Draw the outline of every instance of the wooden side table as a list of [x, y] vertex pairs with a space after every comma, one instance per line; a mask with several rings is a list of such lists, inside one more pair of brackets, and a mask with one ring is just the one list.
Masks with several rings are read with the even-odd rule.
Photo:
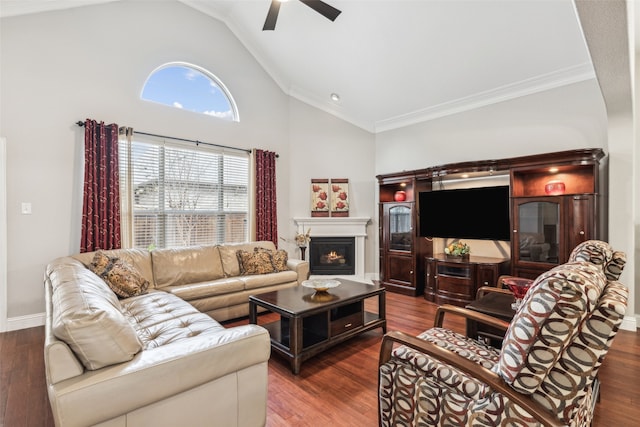
[[[510, 322], [515, 314], [514, 310], [510, 305], [516, 300], [511, 292], [488, 292], [466, 306], [466, 308], [475, 311]], [[467, 320], [467, 336], [484, 340], [493, 347], [501, 348], [504, 336], [504, 332], [471, 320]]]

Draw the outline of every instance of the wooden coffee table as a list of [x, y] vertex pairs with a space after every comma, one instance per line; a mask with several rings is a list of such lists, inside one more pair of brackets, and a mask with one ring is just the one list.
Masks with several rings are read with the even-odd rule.
[[[302, 362], [319, 353], [354, 336], [379, 327], [386, 333], [385, 300], [385, 287], [341, 279], [341, 284], [327, 293], [315, 293], [313, 289], [306, 288], [301, 286], [249, 296], [249, 322], [257, 325], [257, 308], [261, 307], [269, 311], [279, 314], [280, 320], [262, 325], [270, 332], [272, 350], [289, 359], [293, 373], [298, 375]], [[378, 298], [377, 313], [365, 310], [365, 299]]]

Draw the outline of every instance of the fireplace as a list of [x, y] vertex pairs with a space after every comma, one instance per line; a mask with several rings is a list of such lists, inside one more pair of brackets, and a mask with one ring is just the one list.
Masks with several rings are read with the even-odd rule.
[[317, 275], [351, 275], [355, 274], [355, 237], [312, 237], [309, 246], [309, 258], [310, 274]]
[[[355, 253], [351, 260], [352, 269], [350, 274], [341, 271], [334, 276], [338, 278], [342, 277], [350, 279], [366, 282], [368, 281], [365, 272], [365, 240], [367, 237], [367, 224], [372, 220], [368, 217], [296, 217], [294, 220], [296, 224], [298, 232], [310, 231], [311, 241], [307, 253], [310, 264], [314, 263], [313, 256], [314, 252], [312, 246], [316, 243], [322, 243], [322, 239], [327, 238], [334, 240], [337, 238], [347, 238], [352, 241], [355, 240], [353, 247]], [[335, 273], [317, 272], [317, 268], [315, 265], [310, 272], [312, 278], [317, 275], [327, 275]], [[316, 263], [321, 260], [317, 258]], [[344, 264], [347, 264], [346, 259]]]

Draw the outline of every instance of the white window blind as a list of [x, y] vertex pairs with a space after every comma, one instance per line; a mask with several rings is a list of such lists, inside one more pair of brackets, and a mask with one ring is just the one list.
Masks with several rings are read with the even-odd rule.
[[123, 229], [132, 230], [131, 246], [142, 248], [160, 248], [248, 241], [249, 205], [249, 153], [225, 152], [221, 149], [201, 144], [185, 144], [166, 140], [158, 141], [134, 134], [133, 142], [120, 141], [121, 196], [129, 211], [123, 215]]

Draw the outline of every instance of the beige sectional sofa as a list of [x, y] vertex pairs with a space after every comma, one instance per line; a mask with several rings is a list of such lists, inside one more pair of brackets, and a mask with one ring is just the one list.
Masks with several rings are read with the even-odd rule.
[[44, 274], [47, 306], [45, 346], [45, 363], [48, 391], [56, 426], [165, 426], [188, 425], [260, 426], [266, 424], [267, 364], [270, 354], [269, 335], [263, 327], [252, 325], [225, 328], [218, 321], [247, 315], [249, 295], [297, 285], [308, 276], [308, 263], [297, 260], [287, 260], [286, 271], [256, 274], [247, 271], [236, 255], [238, 249], [245, 254], [276, 253], [272, 242], [255, 242], [241, 245], [209, 246], [148, 251], [133, 249], [103, 252], [130, 267], [145, 284], [143, 293], [125, 298], [119, 297], [108, 283], [95, 273], [94, 253], [58, 258], [48, 265]]

